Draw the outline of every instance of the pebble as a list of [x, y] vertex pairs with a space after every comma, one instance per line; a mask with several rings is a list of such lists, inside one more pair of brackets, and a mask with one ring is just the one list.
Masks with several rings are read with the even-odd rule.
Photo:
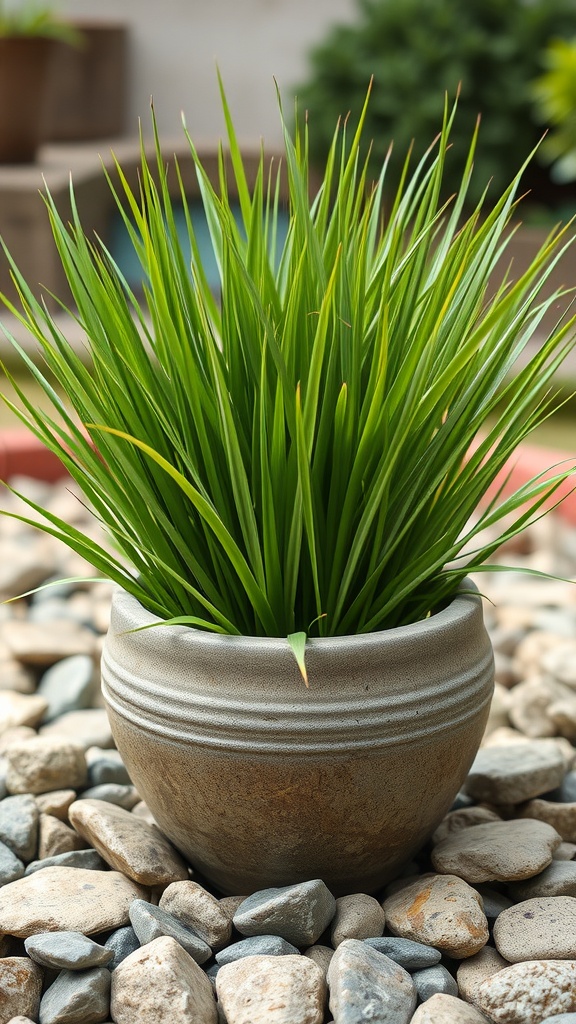
[[[42, 623], [36, 623], [28, 621], [13, 620], [0, 626], [0, 636], [7, 644], [13, 657], [23, 664], [38, 667], [48, 667], [65, 658], [81, 654], [90, 656], [94, 654], [96, 646], [96, 634], [91, 630], [77, 624], [68, 618]], [[47, 706], [45, 702], [44, 712]]]
[[76, 791], [71, 789], [64, 789], [62, 790], [52, 790], [35, 796], [36, 801], [39, 811], [57, 818], [65, 823], [68, 818], [68, 811], [71, 804], [76, 800], [77, 796]]
[[486, 1024], [486, 1017], [471, 1005], [451, 995], [441, 994], [434, 994], [424, 1003], [418, 1007], [411, 1020], [411, 1024]]
[[495, 974], [480, 985], [475, 994], [475, 1003], [493, 1024], [534, 1024], [544, 1017], [576, 1010], [576, 962], [565, 960], [537, 960], [512, 965]]
[[[215, 958], [218, 965], [222, 966], [244, 957], [257, 955], [274, 956], [296, 955], [300, 952], [295, 946], [278, 936], [268, 935], [259, 935], [246, 938], [230, 945], [215, 954]], [[310, 950], [327, 949], [331, 959], [334, 951], [324, 947], [313, 946], [305, 953], [318, 964], [318, 959], [325, 960], [316, 953]]]
[[535, 897], [519, 903], [500, 914], [494, 925], [493, 933], [495, 945], [502, 956], [511, 963], [516, 963], [529, 960], [552, 959], [576, 960], [576, 898], [569, 896]]
[[40, 679], [37, 691], [47, 702], [47, 708], [43, 717], [43, 722], [48, 722], [68, 712], [84, 709], [90, 707], [93, 691], [95, 668], [93, 659], [87, 655], [79, 654], [59, 661], [45, 672]]
[[0, 841], [0, 887], [21, 877], [24, 875], [25, 867], [23, 863], [12, 851], [8, 846]]
[[494, 811], [487, 807], [472, 805], [474, 806], [454, 810], [448, 813], [432, 835], [432, 844], [437, 845], [449, 836], [462, 829], [492, 821], [500, 821], [502, 817]]
[[515, 883], [510, 887], [511, 894], [516, 901], [522, 901], [537, 897], [548, 897], [565, 896], [576, 897], [576, 861], [553, 861], [545, 870], [536, 876], [523, 882]]
[[17, 726], [8, 729], [0, 735], [0, 754], [4, 755], [5, 751], [14, 743], [23, 741], [37, 737], [36, 730], [28, 726]]
[[81, 744], [85, 749], [95, 745], [104, 748], [113, 746], [113, 739], [107, 715], [103, 708], [91, 708], [83, 710], [69, 712], [40, 727], [39, 734], [43, 736], [50, 736], [65, 737]]
[[62, 970], [56, 979], [43, 995], [40, 1006], [40, 1016], [41, 1024], [71, 1024], [75, 1022], [83, 1024], [97, 1024], [108, 1018], [110, 1007], [111, 973], [104, 968], [98, 967], [80, 972], [76, 971]]
[[285, 956], [255, 956], [240, 959], [221, 967], [216, 978], [216, 992], [227, 1024], [323, 1024], [326, 993], [326, 983], [321, 970], [310, 958], [289, 955]]
[[205, 941], [191, 930], [187, 928], [172, 915], [142, 899], [136, 899], [130, 904], [129, 913], [130, 923], [141, 945], [145, 945], [162, 936], [169, 936], [179, 943], [198, 964], [204, 964], [212, 955], [212, 951]]
[[324, 883], [320, 879], [294, 885], [258, 891], [244, 900], [234, 915], [233, 924], [242, 935], [274, 934], [280, 936], [298, 947], [313, 945], [331, 922], [336, 911], [336, 901]]
[[[111, 1016], [116, 1024], [177, 1024], [216, 1024], [218, 1015], [211, 983], [202, 970], [182, 947], [171, 937], [161, 937], [130, 954], [112, 973], [111, 1002]], [[230, 970], [234, 965], [229, 965], [225, 970]], [[232, 1019], [227, 1024], [236, 1024]]]
[[499, 880], [504, 881], [513, 881], [530, 877], [540, 872], [551, 863], [553, 853], [563, 840], [552, 826], [540, 821], [520, 819], [511, 821], [491, 822], [471, 827], [452, 834], [435, 847], [432, 853], [432, 862], [436, 870], [448, 874], [455, 874], [471, 883]]
[[547, 1017], [540, 1024], [576, 1024], [576, 1012], [570, 1013], [554, 1015], [554, 1017]]
[[388, 928], [393, 934], [432, 946], [457, 959], [471, 956], [485, 945], [489, 936], [487, 920], [483, 911], [481, 896], [462, 879], [456, 876], [427, 874], [385, 899], [384, 906]]
[[501, 912], [512, 905], [512, 900], [496, 890], [486, 885], [479, 885], [475, 887], [481, 896], [483, 909], [486, 916], [489, 922], [493, 922]]
[[122, 872], [134, 881], [147, 886], [165, 885], [188, 878], [188, 868], [183, 859], [157, 828], [134, 816], [122, 808], [101, 800], [87, 800], [81, 799], [72, 804], [69, 810], [69, 820], [79, 834], [90, 843], [111, 867]]
[[[308, 957], [314, 961], [321, 970], [324, 976], [326, 977], [331, 960], [335, 952], [333, 948], [319, 944], [315, 944], [304, 951], [303, 955]], [[220, 954], [216, 954], [217, 961]], [[283, 942], [284, 940], [279, 940]]]
[[37, 1020], [40, 1002], [42, 986], [42, 972], [36, 963], [26, 957], [5, 957], [0, 960], [0, 1020], [9, 1022], [11, 1018], [20, 1015]]
[[331, 924], [331, 942], [335, 949], [344, 939], [364, 939], [382, 936], [385, 925], [385, 914], [381, 905], [375, 898], [365, 894], [359, 893], [341, 897], [336, 900], [336, 911]]
[[130, 812], [136, 804], [140, 801], [139, 795], [134, 786], [111, 783], [105, 783], [85, 789], [81, 795], [82, 799], [100, 800], [117, 805]]
[[37, 850], [39, 811], [33, 796], [26, 794], [5, 797], [0, 803], [0, 841], [6, 845], [20, 859], [26, 863], [34, 858]]
[[66, 867], [46, 867], [0, 888], [0, 932], [23, 938], [45, 931], [80, 931], [87, 935], [113, 929], [129, 923], [129, 907], [134, 899], [146, 899], [147, 891], [116, 871], [99, 871]]
[[422, 970], [434, 966], [440, 962], [442, 954], [439, 950], [431, 946], [416, 942], [410, 939], [393, 936], [386, 936], [379, 938], [369, 938], [363, 941], [379, 952], [384, 954], [410, 972]]
[[457, 970], [457, 981], [459, 992], [462, 998], [473, 1003], [475, 1002], [475, 993], [480, 984], [501, 970], [509, 966], [509, 962], [503, 958], [499, 952], [491, 945], [487, 945], [474, 956], [462, 961]]
[[86, 843], [77, 833], [63, 822], [53, 816], [45, 814], [40, 814], [39, 823], [39, 835], [38, 858], [43, 860], [49, 857], [80, 850], [86, 848]]
[[553, 740], [542, 739], [506, 747], [495, 747], [481, 749], [474, 760], [465, 784], [466, 792], [476, 800], [500, 804], [516, 804], [540, 795], [560, 785], [566, 773], [566, 766], [557, 745]]
[[37, 933], [26, 939], [24, 944], [27, 953], [38, 964], [56, 969], [79, 970], [107, 965], [114, 957], [113, 951], [99, 944], [78, 931], [59, 931], [53, 932]]
[[86, 757], [88, 765], [88, 778], [91, 786], [107, 784], [130, 785], [131, 781], [128, 772], [121, 759], [118, 751], [113, 749], [104, 749], [97, 747], [91, 747], [86, 750]]
[[35, 727], [39, 724], [47, 708], [47, 702], [41, 697], [34, 694], [22, 694], [16, 691], [2, 690], [0, 694], [0, 735], [11, 729], [21, 726]]
[[36, 737], [25, 742], [12, 744], [5, 753], [8, 766], [6, 781], [8, 791], [13, 794], [29, 793], [36, 794], [67, 788], [74, 789], [84, 786], [87, 780], [87, 767], [83, 748], [75, 743], [58, 739], [51, 739]]
[[186, 927], [191, 929], [209, 946], [214, 950], [219, 950], [229, 944], [232, 930], [232, 921], [217, 899], [195, 881], [184, 880], [171, 883], [164, 891], [159, 902], [159, 907], [174, 917]]
[[442, 993], [448, 995], [457, 996], [459, 991], [457, 983], [455, 979], [443, 965], [439, 964], [434, 966], [417, 971], [412, 974], [412, 979], [416, 988], [417, 993], [419, 1000], [423, 1002], [429, 999], [433, 994]]
[[557, 803], [543, 799], [533, 799], [519, 809], [518, 814], [523, 817], [543, 821], [551, 825], [565, 841], [572, 842], [576, 841], [576, 802], [565, 802]]
[[118, 965], [129, 955], [140, 947], [140, 943], [137, 936], [132, 927], [128, 925], [115, 930], [109, 935], [104, 944], [106, 949], [112, 951], [113, 959], [109, 962], [108, 967], [111, 970], [115, 970]]
[[50, 867], [81, 868], [92, 870], [103, 870], [107, 867], [105, 863], [95, 850], [91, 849], [86, 849], [59, 854], [42, 860], [36, 860], [29, 863], [26, 868], [25, 875], [30, 875], [37, 871]]
[[342, 942], [338, 947], [328, 969], [329, 1007], [335, 1020], [353, 1024], [368, 1020], [374, 1020], [381, 1024], [408, 1024], [416, 1006], [417, 998], [416, 987], [409, 973], [395, 962], [359, 940], [350, 939]]

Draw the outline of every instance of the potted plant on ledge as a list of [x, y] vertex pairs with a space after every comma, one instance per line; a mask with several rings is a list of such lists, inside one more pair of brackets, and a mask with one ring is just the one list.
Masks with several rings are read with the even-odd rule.
[[43, 135], [51, 50], [55, 39], [78, 45], [82, 37], [70, 23], [56, 15], [52, 5], [30, 0], [22, 0], [18, 3], [3, 0], [0, 4], [0, 164], [28, 163], [34, 160]]
[[[20, 393], [22, 418], [79, 482], [114, 544], [110, 549], [45, 512], [42, 528], [58, 536], [118, 585], [102, 666], [103, 688], [116, 741], [137, 788], [167, 835], [220, 890], [238, 893], [319, 876], [336, 892], [374, 891], [419, 848], [448, 809], [472, 762], [484, 729], [493, 686], [492, 655], [478, 594], [466, 574], [483, 568], [499, 542], [521, 531], [575, 467], [560, 467], [549, 479], [537, 478], [509, 497], [484, 498], [513, 451], [551, 411], [549, 389], [555, 371], [573, 344], [573, 323], [565, 323], [516, 366], [555, 297], [539, 302], [539, 292], [567, 243], [563, 231], [551, 237], [521, 279], [491, 291], [490, 276], [506, 245], [521, 174], [488, 210], [483, 202], [462, 222], [476, 141], [474, 136], [459, 192], [449, 204], [442, 201], [442, 181], [455, 110], [447, 110], [439, 139], [413, 171], [406, 165], [398, 194], [386, 194], [386, 166], [371, 186], [361, 154], [363, 116], [352, 138], [346, 125], [337, 130], [318, 193], [310, 199], [307, 132], [284, 133], [289, 199], [287, 236], [280, 241], [280, 171], [261, 161], [255, 185], [250, 189], [224, 95], [232, 175], [221, 154], [219, 181], [212, 183], [189, 137], [221, 281], [220, 302], [208, 286], [191, 218], [186, 248], [179, 237], [160, 142], [154, 168], [142, 152], [141, 194], [134, 194], [120, 168], [111, 185], [142, 268], [144, 299], [137, 299], [102, 242], [86, 238], [77, 214], [67, 226], [47, 197], [55, 238], [87, 341], [91, 361], [87, 366], [14, 267], [22, 308], [10, 307], [36, 338], [49, 373], [42, 371], [12, 340], [32, 376], [52, 399], [56, 415], [50, 418]], [[48, 375], [63, 387], [68, 405], [53, 392]]]

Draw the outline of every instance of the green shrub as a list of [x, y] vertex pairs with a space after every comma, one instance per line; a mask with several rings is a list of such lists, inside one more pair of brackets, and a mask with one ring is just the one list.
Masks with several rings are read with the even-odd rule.
[[[325, 40], [312, 51], [310, 78], [296, 89], [300, 105], [310, 111], [313, 159], [321, 163], [328, 150], [336, 118], [351, 111], [354, 121], [360, 112], [369, 78], [374, 74], [374, 87], [365, 136], [373, 140], [374, 168], [380, 166], [391, 141], [395, 140], [390, 173], [397, 178], [404, 153], [412, 140], [416, 139], [415, 157], [421, 156], [436, 134], [445, 94], [455, 95], [460, 83], [459, 117], [452, 136], [453, 155], [447, 166], [444, 186], [455, 193], [465, 160], [469, 138], [478, 114], [483, 118], [474, 179], [469, 198], [475, 201], [489, 179], [493, 179], [493, 195], [497, 195], [514, 175], [518, 165], [534, 147], [543, 131], [533, 118], [531, 83], [541, 69], [540, 52], [550, 38], [570, 36], [576, 32], [576, 4], [568, 0], [361, 0], [357, 22], [334, 27]], [[535, 166], [527, 176], [527, 184], [534, 186], [539, 168]]]
[[535, 103], [536, 117], [551, 129], [541, 148], [541, 156], [553, 163], [551, 174], [554, 179], [560, 182], [576, 180], [576, 40], [553, 39], [543, 53], [543, 64], [547, 70], [534, 82], [533, 91]]

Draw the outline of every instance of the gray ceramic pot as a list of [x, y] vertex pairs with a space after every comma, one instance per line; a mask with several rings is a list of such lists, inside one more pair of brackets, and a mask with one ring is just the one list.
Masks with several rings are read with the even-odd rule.
[[164, 832], [200, 872], [225, 893], [246, 894], [261, 888], [321, 877], [335, 893], [372, 892], [393, 876], [423, 844], [449, 808], [468, 771], [483, 734], [493, 687], [493, 657], [478, 595], [461, 594], [444, 610], [420, 623], [371, 634], [311, 640], [306, 654], [310, 685], [306, 690], [286, 640], [221, 636], [181, 626], [126, 632], [155, 620], [132, 596], [116, 592], [102, 662], [102, 684], [114, 735], [133, 781]]

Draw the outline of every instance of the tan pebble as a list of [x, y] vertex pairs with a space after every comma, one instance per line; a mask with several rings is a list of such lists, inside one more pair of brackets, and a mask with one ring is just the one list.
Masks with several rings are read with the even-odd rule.
[[148, 886], [166, 885], [172, 882], [188, 879], [188, 868], [181, 856], [157, 828], [149, 825], [142, 819], [119, 807], [101, 800], [81, 799], [72, 804], [69, 810], [69, 820], [78, 833], [92, 845], [106, 862], [138, 883]]
[[0, 960], [0, 1020], [9, 1022], [12, 1017], [20, 1015], [38, 1020], [38, 1016], [42, 987], [43, 974], [38, 965], [26, 957], [7, 957]]
[[546, 822], [554, 828], [565, 842], [576, 843], [576, 802], [558, 803], [541, 799], [532, 799], [517, 810], [518, 817]]
[[303, 954], [314, 961], [326, 977], [330, 963], [334, 954], [334, 949], [330, 947], [319, 944], [314, 944], [306, 949]]
[[511, 703], [511, 697], [507, 689], [500, 683], [496, 680], [490, 708], [489, 716], [485, 731], [485, 735], [489, 734], [497, 728], [509, 725], [508, 713]]
[[39, 724], [48, 706], [47, 701], [35, 694], [29, 695], [16, 692], [2, 690], [0, 694], [0, 734], [16, 727], [23, 726], [35, 727]]
[[536, 797], [557, 787], [562, 781], [566, 773], [565, 761], [556, 741], [552, 739], [538, 739], [525, 742], [523, 746], [514, 744], [508, 747], [483, 748], [477, 754], [464, 785], [465, 792], [475, 799], [498, 804], [518, 803]]
[[171, 937], [160, 937], [138, 949], [121, 962], [112, 974], [111, 1005], [111, 1016], [116, 1024], [177, 1024], [217, 1024], [218, 1016], [212, 986], [207, 976], [186, 951]]
[[550, 673], [555, 679], [576, 690], [576, 641], [564, 638], [562, 641], [552, 646], [542, 655], [541, 664], [544, 671]]
[[491, 945], [487, 945], [475, 955], [462, 961], [458, 968], [456, 975], [460, 997], [470, 1003], [474, 1003], [475, 992], [480, 984], [499, 971], [509, 966], [509, 962], [503, 958], [499, 952]]
[[144, 801], [139, 801], [132, 809], [131, 813], [153, 826], [158, 827], [156, 821], [153, 816], [152, 813]]
[[90, 708], [82, 710], [68, 712], [40, 728], [39, 732], [41, 736], [52, 737], [66, 737], [74, 740], [86, 749], [95, 746], [103, 748], [113, 747], [114, 743], [106, 710], [99, 708]]
[[495, 1024], [533, 1024], [547, 1017], [576, 1011], [576, 962], [565, 960], [540, 960], [515, 964], [504, 969], [482, 983], [476, 991], [475, 998], [476, 1005]]
[[476, 1008], [456, 997], [440, 993], [436, 993], [419, 1006], [411, 1019], [410, 1024], [486, 1024], [486, 1019]]
[[462, 830], [450, 836], [435, 847], [432, 853], [432, 862], [437, 871], [448, 874], [455, 874], [471, 883], [491, 881], [513, 881], [530, 877], [537, 874], [550, 864], [553, 852], [560, 844], [561, 838], [553, 828], [543, 822], [532, 821], [530, 828], [520, 820], [492, 822]]
[[29, 726], [19, 726], [7, 730], [0, 735], [0, 755], [4, 754], [7, 749], [14, 743], [21, 743], [37, 737], [37, 731]]
[[551, 741], [556, 744], [564, 759], [565, 763], [566, 771], [568, 771], [573, 767], [576, 756], [576, 750], [570, 741], [564, 737], [557, 737]]
[[464, 828], [491, 821], [501, 821], [500, 815], [493, 810], [483, 806], [477, 805], [456, 810], [448, 813], [433, 834], [432, 839], [433, 844], [436, 845], [448, 836]]
[[0, 932], [23, 938], [44, 931], [80, 931], [87, 935], [120, 927], [129, 924], [128, 908], [134, 899], [147, 899], [148, 890], [134, 883], [118, 872], [53, 866], [44, 868], [0, 888]]
[[517, 902], [539, 897], [569, 896], [576, 897], [576, 863], [569, 860], [565, 861], [553, 860], [551, 864], [541, 873], [525, 881], [512, 884], [509, 889], [511, 897]]
[[555, 736], [557, 729], [548, 712], [550, 706], [553, 701], [565, 696], [565, 687], [547, 677], [536, 676], [522, 682], [511, 691], [511, 706], [509, 710], [510, 724], [530, 738], [543, 738]]
[[326, 984], [321, 969], [309, 958], [294, 955], [276, 956], [259, 955], [246, 957], [221, 967], [216, 978], [216, 991], [226, 1019], [231, 1024], [323, 1024], [326, 993]]
[[576, 898], [569, 896], [533, 897], [503, 911], [496, 920], [494, 926], [494, 942], [499, 952], [511, 963], [544, 959], [559, 959], [576, 960]]
[[55, 619], [45, 624], [35, 623], [28, 621], [16, 621], [0, 626], [1, 637], [8, 645], [14, 658], [26, 665], [37, 666], [49, 666], [67, 657], [79, 654], [93, 655], [96, 634], [90, 630], [81, 626], [69, 619]]
[[199, 884], [189, 879], [172, 883], [165, 889], [159, 901], [159, 907], [172, 915], [197, 934], [208, 945], [216, 952], [230, 943], [232, 926], [231, 920], [221, 906], [219, 900], [213, 896]]
[[562, 736], [573, 741], [576, 737], [576, 693], [572, 692], [570, 696], [566, 696], [551, 703], [548, 709], [548, 716], [556, 727], [558, 733]]
[[24, 742], [12, 744], [5, 753], [8, 766], [6, 778], [6, 785], [9, 792], [13, 794], [31, 793], [38, 794], [61, 788], [79, 788], [87, 783], [87, 766], [83, 748], [76, 743], [63, 739], [52, 739], [39, 736]]
[[0, 690], [12, 690], [24, 694], [31, 694], [35, 692], [36, 688], [36, 681], [34, 673], [15, 659], [10, 656], [2, 659], [0, 662]]
[[379, 937], [383, 935], [385, 924], [385, 913], [382, 907], [374, 897], [359, 893], [341, 897], [336, 900], [336, 912], [331, 924], [331, 942], [335, 949], [343, 941], [347, 939], [362, 939]]
[[542, 669], [542, 659], [547, 651], [554, 648], [565, 639], [559, 634], [541, 630], [531, 630], [518, 644], [514, 656], [513, 664], [521, 677], [533, 675], [541, 675]]
[[56, 855], [86, 848], [88, 844], [74, 830], [52, 815], [41, 813], [39, 819], [39, 836], [38, 859], [42, 860]]
[[76, 791], [72, 789], [62, 789], [58, 790], [54, 790], [41, 794], [36, 794], [35, 799], [40, 812], [48, 815], [52, 815], [62, 821], [66, 822], [68, 817], [68, 810], [71, 804], [76, 800], [77, 796]]
[[525, 735], [517, 730], [507, 727], [499, 727], [482, 740], [482, 749], [490, 749], [498, 747], [507, 747], [518, 744], [526, 744], [527, 740]]
[[247, 896], [243, 895], [244, 896], [232, 896], [224, 897], [219, 900], [220, 906], [223, 911], [231, 922], [234, 916], [234, 915]]
[[462, 879], [453, 875], [443, 875], [427, 874], [387, 898], [383, 904], [388, 928], [393, 934], [433, 946], [455, 958], [469, 957], [478, 952], [488, 941], [488, 923], [482, 907], [482, 897]]

